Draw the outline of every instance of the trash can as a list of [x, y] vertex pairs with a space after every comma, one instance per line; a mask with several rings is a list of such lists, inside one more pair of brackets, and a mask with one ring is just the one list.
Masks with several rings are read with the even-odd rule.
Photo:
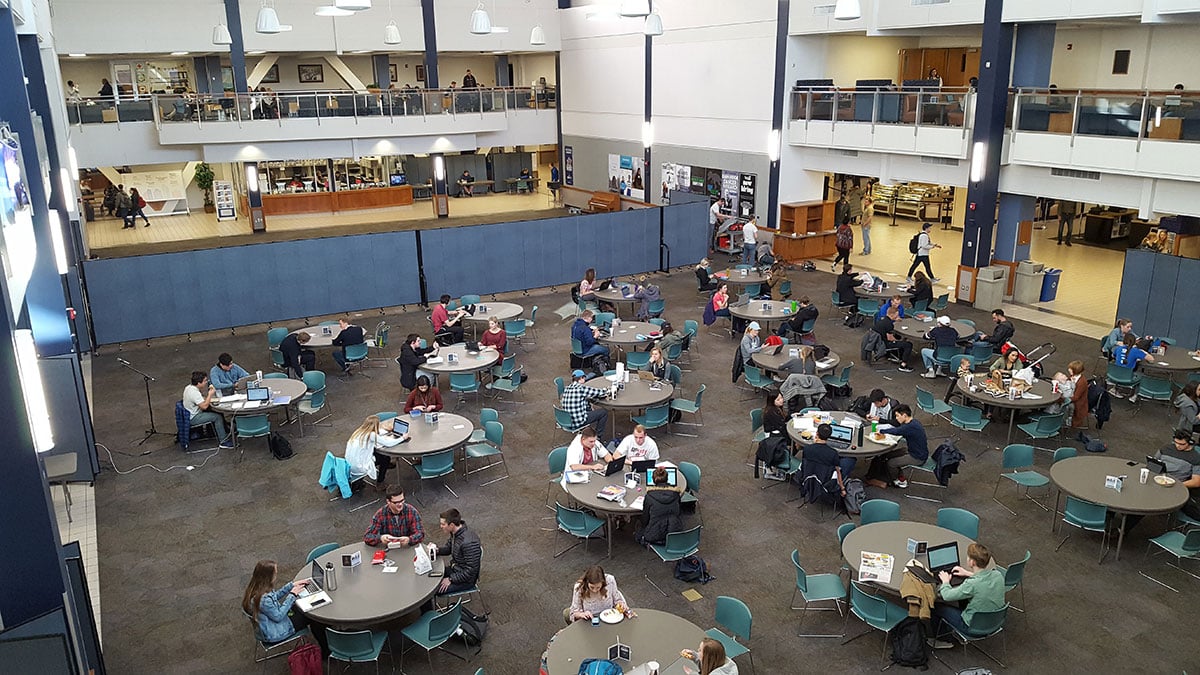
[[973, 305], [977, 308], [989, 310], [1002, 306], [1007, 285], [1007, 278], [1008, 268], [1003, 266], [987, 266], [979, 269], [976, 281], [976, 286]]
[[1018, 264], [1014, 281], [1013, 296], [1014, 302], [1026, 304], [1036, 303], [1042, 290], [1043, 281], [1042, 274], [1044, 267], [1042, 263], [1026, 260]]
[[1062, 271], [1061, 269], [1046, 269], [1044, 273], [1039, 301], [1044, 302], [1054, 301], [1056, 299], [1057, 291]]

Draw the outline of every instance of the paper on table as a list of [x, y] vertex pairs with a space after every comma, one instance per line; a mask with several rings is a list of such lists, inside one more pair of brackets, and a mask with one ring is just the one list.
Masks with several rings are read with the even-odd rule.
[[465, 425], [459, 424], [458, 425], [454, 425], [452, 428], [456, 430], [465, 428]]
[[243, 394], [233, 394], [233, 395], [217, 397], [216, 402], [218, 403], [230, 403], [240, 401], [245, 399], [247, 397]]
[[1039, 400], [1044, 397], [1041, 395], [1034, 394], [1030, 392], [1023, 392], [1021, 398], [1024, 399], [1035, 400]]
[[893, 555], [863, 551], [860, 558], [859, 581], [879, 581], [885, 583], [890, 583], [894, 561]]
[[816, 361], [816, 365], [821, 368], [826, 368], [832, 366], [834, 363], [833, 359], [827, 358], [825, 359], [821, 359]]
[[1154, 365], [1161, 366], [1167, 366], [1171, 365], [1168, 362], [1164, 361], [1156, 361]]
[[285, 405], [291, 402], [291, 397], [286, 395], [281, 395], [273, 398], [273, 403], [277, 405]]
[[636, 510], [642, 510], [644, 502], [644, 495], [640, 495], [632, 502], [627, 505], [629, 509], [630, 508]]

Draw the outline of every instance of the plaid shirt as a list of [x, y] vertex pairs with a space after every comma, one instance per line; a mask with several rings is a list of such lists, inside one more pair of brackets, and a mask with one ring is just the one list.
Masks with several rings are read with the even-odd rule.
[[418, 544], [425, 539], [420, 516], [414, 507], [406, 503], [399, 514], [393, 514], [386, 504], [374, 514], [370, 527], [364, 535], [363, 539], [366, 544], [373, 546], [379, 545], [381, 541], [381, 535], [386, 534], [399, 537], [404, 536], [410, 537], [410, 544]]
[[586, 422], [590, 407], [588, 401], [601, 398], [608, 393], [604, 390], [585, 386], [580, 383], [572, 383], [565, 388], [561, 400], [561, 408], [571, 416], [572, 422], [577, 428]]

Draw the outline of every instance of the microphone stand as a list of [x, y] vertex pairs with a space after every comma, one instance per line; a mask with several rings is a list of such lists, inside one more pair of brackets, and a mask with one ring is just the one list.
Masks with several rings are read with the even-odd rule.
[[123, 367], [136, 373], [142, 377], [144, 381], [150, 424], [150, 428], [145, 432], [145, 436], [137, 443], [138, 447], [142, 445], [155, 435], [172, 435], [167, 432], [161, 432], [156, 429], [151, 398], [150, 387], [150, 383], [157, 380], [156, 378], [134, 367], [127, 361], [119, 357], [116, 359]]

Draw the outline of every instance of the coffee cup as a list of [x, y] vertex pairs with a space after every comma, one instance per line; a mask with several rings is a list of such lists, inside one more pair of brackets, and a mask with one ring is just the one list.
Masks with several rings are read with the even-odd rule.
[[1148, 482], [1149, 476], [1149, 468], [1141, 468], [1139, 475], [1139, 479], [1140, 483], [1144, 484]]
[[660, 667], [658, 661], [650, 661], [646, 663], [648, 675], [658, 675]]

